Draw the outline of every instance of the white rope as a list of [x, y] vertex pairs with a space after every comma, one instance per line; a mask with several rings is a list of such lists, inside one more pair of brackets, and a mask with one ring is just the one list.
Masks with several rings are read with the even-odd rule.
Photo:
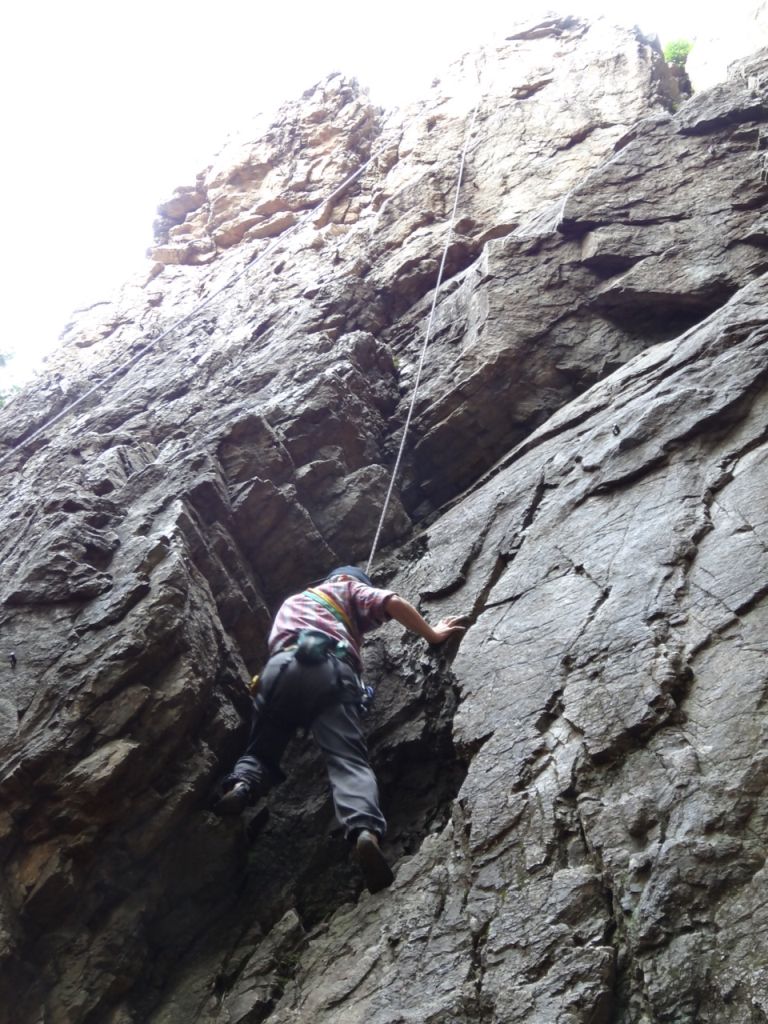
[[370, 575], [371, 569], [380, 538], [405, 447], [406, 440], [415, 405], [427, 349], [431, 334], [438, 296], [441, 285], [449, 247], [452, 240], [462, 181], [469, 144], [480, 103], [479, 97], [468, 126], [460, 160], [452, 212], [448, 224], [448, 230], [432, 300], [425, 336], [417, 369], [412, 396], [403, 430], [401, 441], [366, 568], [366, 574]]
[[304, 213], [297, 222], [277, 237], [260, 253], [255, 258], [185, 315], [175, 322], [155, 339], [151, 339], [126, 363], [120, 365], [114, 371], [98, 382], [14, 447], [0, 457], [0, 465], [29, 444], [93, 395], [120, 375], [128, 371], [139, 359], [203, 309], [215, 298], [227, 289], [268, 256], [274, 248], [281, 244], [309, 218], [331, 202], [362, 174], [376, 157], [372, 156], [328, 196]]

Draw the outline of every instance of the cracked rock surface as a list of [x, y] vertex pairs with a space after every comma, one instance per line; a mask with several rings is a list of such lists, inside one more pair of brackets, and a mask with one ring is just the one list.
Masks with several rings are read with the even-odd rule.
[[[763, 141], [768, 117], [768, 53], [740, 63], [730, 80], [680, 106], [658, 50], [636, 33], [571, 18], [521, 25], [501, 45], [459, 62], [421, 103], [400, 115], [374, 109], [356, 83], [334, 76], [310, 90], [257, 139], [239, 140], [161, 207], [151, 269], [112, 299], [76, 316], [46, 376], [0, 412], [0, 859], [0, 1021], [4, 1024], [424, 1024], [757, 1024], [768, 1021], [766, 950], [768, 519], [768, 220]], [[466, 613], [470, 625], [461, 640], [436, 651], [390, 624], [367, 642], [368, 680], [379, 688], [367, 733], [390, 825], [385, 847], [396, 882], [377, 896], [367, 895], [336, 827], [318, 755], [298, 736], [285, 756], [290, 778], [237, 822], [210, 813], [212, 790], [244, 741], [248, 678], [263, 663], [270, 618], [282, 599], [333, 565], [367, 557], [408, 408], [468, 122], [481, 97], [402, 476], [384, 528], [375, 579], [417, 603], [428, 619]], [[329, 202], [342, 180], [366, 163], [366, 170]]]

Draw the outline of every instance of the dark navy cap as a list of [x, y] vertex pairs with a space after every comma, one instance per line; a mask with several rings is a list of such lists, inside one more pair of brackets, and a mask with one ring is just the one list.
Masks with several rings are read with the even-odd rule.
[[355, 566], [343, 566], [334, 569], [326, 576], [325, 580], [330, 580], [336, 576], [347, 575], [368, 586], [372, 586], [371, 580], [362, 570]]

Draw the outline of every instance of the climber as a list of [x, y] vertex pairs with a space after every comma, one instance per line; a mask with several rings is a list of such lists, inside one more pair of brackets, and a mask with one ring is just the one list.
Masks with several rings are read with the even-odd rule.
[[374, 588], [368, 576], [356, 566], [344, 566], [333, 570], [320, 585], [288, 598], [278, 610], [269, 638], [269, 657], [257, 686], [250, 736], [246, 750], [222, 784], [223, 793], [213, 807], [218, 815], [237, 815], [284, 778], [279, 762], [296, 727], [309, 728], [325, 759], [337, 817], [354, 847], [369, 891], [376, 892], [392, 883], [393, 875], [378, 845], [387, 825], [380, 808], [377, 781], [370, 766], [359, 715], [367, 693], [361, 679], [362, 665], [360, 650], [362, 636], [392, 618], [435, 645], [464, 630], [460, 618], [445, 618], [432, 628], [412, 605], [392, 591]]

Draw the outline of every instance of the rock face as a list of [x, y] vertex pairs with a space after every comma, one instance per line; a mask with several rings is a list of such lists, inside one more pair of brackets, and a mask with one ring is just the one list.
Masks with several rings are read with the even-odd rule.
[[[765, 885], [768, 828], [766, 730], [768, 243], [763, 127], [768, 120], [768, 53], [743, 62], [734, 78], [672, 112], [668, 72], [655, 49], [635, 34], [571, 19], [523, 27], [497, 49], [465, 62], [418, 107], [395, 118], [371, 107], [356, 85], [337, 76], [312, 89], [258, 140], [238, 145], [161, 207], [152, 272], [75, 321], [47, 378], [2, 411], [2, 563], [0, 1017], [12, 1024], [231, 1024], [460, 1022], [741, 1024], [768, 1020]], [[208, 809], [213, 786], [243, 743], [248, 677], [262, 662], [270, 617], [282, 598], [335, 563], [367, 557], [411, 393], [467, 125], [480, 99], [403, 476], [385, 526], [376, 579], [418, 603], [428, 618], [465, 612], [471, 623], [460, 644], [435, 652], [390, 625], [368, 643], [369, 678], [380, 688], [369, 737], [390, 823], [387, 847], [397, 881], [382, 895], [365, 894], [334, 822], [317, 755], [298, 738], [289, 753], [290, 778], [241, 822], [219, 821]], [[364, 172], [330, 203], [340, 181], [370, 159]]]

